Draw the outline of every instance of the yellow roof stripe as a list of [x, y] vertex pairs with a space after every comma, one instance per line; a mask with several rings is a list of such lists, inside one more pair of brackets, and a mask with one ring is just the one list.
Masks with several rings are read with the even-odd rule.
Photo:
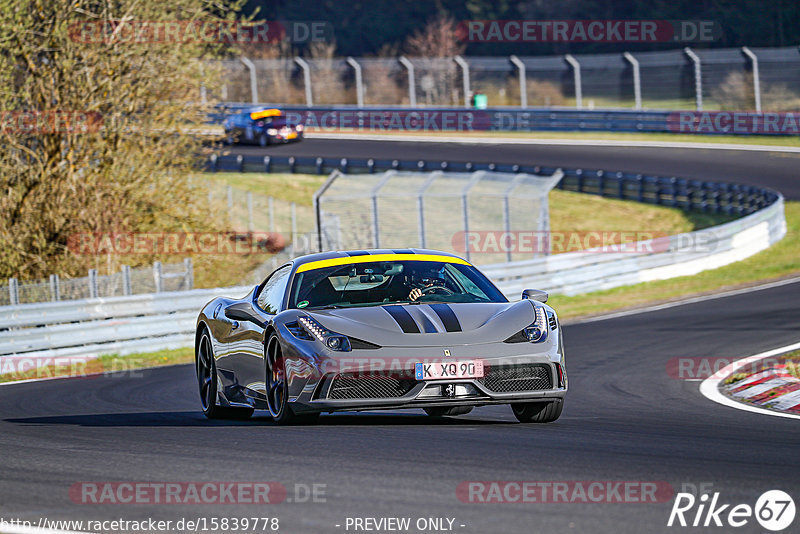
[[253, 112], [250, 115], [252, 120], [274, 116], [280, 116], [282, 111], [272, 108], [274, 109], [269, 109]]
[[362, 263], [388, 261], [433, 261], [450, 263], [468, 265], [472, 265], [468, 262], [458, 257], [440, 255], [426, 254], [371, 254], [366, 255], [340, 257], [315, 261], [303, 264], [298, 267], [296, 272], [299, 273], [311, 270], [334, 266]]

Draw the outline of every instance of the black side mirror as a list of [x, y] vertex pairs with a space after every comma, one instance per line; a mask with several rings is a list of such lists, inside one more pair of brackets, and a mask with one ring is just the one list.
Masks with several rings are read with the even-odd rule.
[[547, 292], [542, 290], [534, 289], [524, 289], [522, 293], [522, 299], [530, 299], [545, 303], [547, 302], [549, 296]]
[[243, 309], [240, 304], [236, 304], [224, 310], [224, 312], [226, 317], [233, 320], [240, 321], [250, 322], [255, 324], [262, 328], [266, 325], [264, 322], [249, 310]]

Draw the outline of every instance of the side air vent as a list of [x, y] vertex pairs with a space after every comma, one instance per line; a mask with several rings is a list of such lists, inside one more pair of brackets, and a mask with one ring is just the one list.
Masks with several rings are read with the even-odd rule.
[[352, 349], [380, 349], [382, 346], [367, 341], [361, 340], [357, 338], [349, 337], [350, 344]]
[[549, 325], [551, 330], [556, 330], [557, 328], [557, 321], [554, 313], [553, 313], [549, 311], [547, 313]]

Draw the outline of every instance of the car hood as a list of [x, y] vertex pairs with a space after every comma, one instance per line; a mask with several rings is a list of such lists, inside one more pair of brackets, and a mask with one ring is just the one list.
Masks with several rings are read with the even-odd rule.
[[535, 319], [534, 303], [528, 299], [512, 303], [463, 303], [390, 305], [322, 310], [305, 310], [329, 330], [386, 347], [435, 346], [447, 346], [501, 342], [532, 323]]

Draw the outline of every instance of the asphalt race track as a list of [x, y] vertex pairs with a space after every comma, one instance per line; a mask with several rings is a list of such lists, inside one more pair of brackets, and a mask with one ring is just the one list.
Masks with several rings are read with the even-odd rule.
[[713, 149], [624, 147], [604, 146], [547, 146], [543, 145], [452, 143], [352, 140], [320, 139], [309, 138], [300, 143], [272, 146], [265, 148], [243, 145], [225, 149], [233, 154], [266, 155], [374, 158], [381, 159], [418, 159], [508, 163], [621, 171], [748, 184], [777, 189], [788, 199], [800, 200], [800, 180], [797, 175], [800, 164], [800, 153], [758, 152]]
[[[50, 381], [0, 386], [0, 516], [30, 519], [170, 519], [206, 517], [279, 517], [281, 533], [344, 532], [347, 517], [412, 517], [453, 517], [455, 532], [505, 534], [549, 532], [630, 533], [700, 530], [666, 526], [673, 499], [655, 504], [627, 503], [571, 503], [481, 504], [460, 502], [455, 489], [463, 481], [658, 481], [668, 483], [676, 493], [686, 485], [712, 487], [723, 503], [752, 505], [766, 490], [781, 489], [796, 497], [800, 494], [800, 426], [797, 421], [750, 413], [715, 404], [700, 395], [697, 382], [677, 380], [666, 372], [669, 359], [683, 357], [741, 357], [798, 341], [800, 282], [633, 315], [564, 326], [570, 389], [563, 417], [549, 426], [519, 425], [507, 406], [479, 408], [466, 416], [435, 421], [420, 411], [324, 415], [316, 426], [276, 427], [263, 413], [246, 422], [210, 422], [201, 415], [193, 366], [187, 365], [93, 378]], [[271, 152], [297, 155], [366, 156], [497, 161], [611, 168], [758, 183], [800, 196], [794, 177], [795, 157], [710, 151], [548, 148], [533, 146], [478, 146], [377, 143], [353, 142], [309, 140], [301, 144], [267, 149]], [[324, 500], [266, 505], [79, 505], [70, 500], [69, 487], [82, 481], [278, 481], [288, 488], [290, 501], [297, 501], [295, 486], [325, 485]], [[737, 532], [761, 532], [755, 518]]]

